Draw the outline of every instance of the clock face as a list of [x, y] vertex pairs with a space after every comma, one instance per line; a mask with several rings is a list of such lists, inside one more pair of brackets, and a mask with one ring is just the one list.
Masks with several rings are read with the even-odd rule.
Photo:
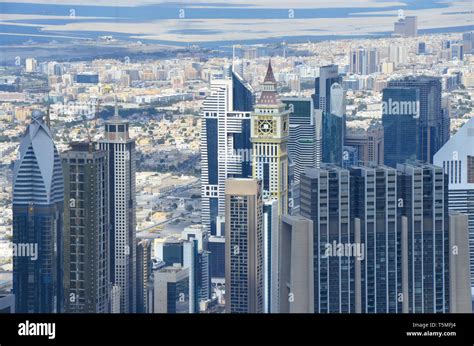
[[259, 120], [258, 123], [258, 133], [264, 135], [273, 134], [275, 130], [275, 122], [272, 120]]

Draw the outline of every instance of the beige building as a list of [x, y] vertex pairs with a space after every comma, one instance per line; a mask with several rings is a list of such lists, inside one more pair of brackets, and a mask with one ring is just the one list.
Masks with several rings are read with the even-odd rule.
[[263, 209], [261, 185], [257, 179], [227, 179], [225, 189], [225, 278], [226, 288], [225, 299], [226, 313], [263, 313], [264, 307], [264, 273]]
[[451, 251], [449, 259], [450, 273], [450, 313], [472, 313], [472, 309], [470, 279], [469, 254], [469, 242], [468, 219], [468, 215], [452, 212], [449, 217], [450, 241], [450, 247]]
[[313, 245], [313, 222], [309, 219], [299, 216], [292, 216], [287, 215], [282, 216], [280, 252], [280, 300], [279, 313], [314, 313]]

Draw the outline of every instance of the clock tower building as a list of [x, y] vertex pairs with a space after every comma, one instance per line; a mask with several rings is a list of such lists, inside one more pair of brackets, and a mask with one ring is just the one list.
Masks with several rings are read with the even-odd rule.
[[286, 214], [288, 210], [288, 155], [287, 146], [289, 134], [289, 111], [285, 110], [285, 105], [279, 98], [277, 92], [277, 83], [273, 73], [271, 62], [269, 62], [268, 69], [263, 84], [263, 89], [260, 97], [251, 116], [252, 165], [253, 177], [262, 181], [263, 199], [268, 201], [273, 200], [278, 201], [278, 212], [279, 216]]

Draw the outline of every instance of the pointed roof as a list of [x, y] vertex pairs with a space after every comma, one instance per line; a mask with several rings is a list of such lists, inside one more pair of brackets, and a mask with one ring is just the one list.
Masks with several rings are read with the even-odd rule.
[[276, 83], [276, 79], [275, 79], [271, 63], [271, 59], [269, 59], [268, 67], [267, 70], [266, 75], [264, 79], [264, 83]]
[[263, 84], [263, 89], [257, 104], [264, 105], [276, 105], [280, 104], [277, 91], [277, 83], [272, 69], [271, 60], [269, 60], [267, 71]]
[[44, 113], [38, 110], [34, 110], [32, 115], [32, 119], [25, 132], [21, 140], [17, 159], [14, 164], [13, 181], [13, 203], [18, 204], [27, 204], [32, 203], [40, 205], [46, 205], [51, 203], [62, 202], [63, 198], [63, 175], [60, 157], [52, 138], [51, 133], [44, 121]]

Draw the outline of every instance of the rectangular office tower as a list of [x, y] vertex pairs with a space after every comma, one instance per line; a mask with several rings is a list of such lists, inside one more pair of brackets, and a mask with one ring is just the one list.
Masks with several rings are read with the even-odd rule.
[[323, 169], [306, 169], [300, 179], [301, 199], [300, 212], [302, 216], [312, 221], [313, 229], [313, 261], [314, 313], [351, 312], [355, 312], [355, 293], [354, 278], [355, 272], [350, 266], [354, 267], [352, 258], [339, 256], [328, 256], [327, 249], [333, 245], [354, 243], [354, 237], [351, 233], [350, 220], [350, 178], [349, 171], [336, 166], [327, 166]]
[[136, 290], [137, 298], [137, 307], [136, 309], [137, 313], [147, 313], [148, 311], [149, 294], [151, 290], [152, 274], [151, 247], [152, 240], [147, 239], [137, 240], [137, 292]]
[[12, 209], [13, 215], [13, 292], [15, 296], [15, 308], [18, 313], [51, 313], [62, 312], [63, 298], [63, 266], [62, 239], [63, 235], [64, 183], [60, 157], [52, 138], [51, 132], [43, 118], [42, 112], [34, 110], [31, 121], [21, 141], [17, 159], [14, 165]]
[[253, 91], [250, 85], [243, 80], [241, 76], [233, 71], [231, 78], [211, 80], [211, 89], [210, 94], [203, 103], [201, 112], [202, 122], [201, 143], [202, 221], [203, 225], [210, 231], [211, 235], [217, 235], [216, 218], [224, 216], [224, 209], [225, 179], [235, 177], [247, 178], [252, 176], [251, 163], [251, 153], [252, 145], [250, 139], [250, 113], [253, 109]]
[[383, 125], [385, 129], [384, 138], [385, 164], [395, 167], [397, 163], [403, 163], [414, 158], [420, 161], [432, 163], [434, 154], [444, 145], [449, 138], [449, 114], [443, 111], [441, 101], [441, 79], [436, 77], [420, 76], [418, 77], [407, 77], [403, 79], [390, 81], [387, 89], [384, 89], [383, 104]]
[[418, 31], [417, 26], [417, 16], [405, 16], [402, 14], [400, 14], [398, 19], [394, 24], [394, 35], [396, 36], [407, 37], [413, 37], [417, 36]]
[[322, 110], [324, 112], [331, 113], [331, 88], [333, 84], [342, 84], [342, 76], [339, 75], [338, 69], [338, 65], [334, 65], [329, 65], [320, 67], [319, 73], [319, 77], [315, 78], [315, 92], [312, 96], [314, 103], [314, 108]]
[[382, 121], [384, 132], [384, 164], [392, 167], [396, 167], [397, 163], [403, 163], [407, 160], [416, 160], [418, 156], [418, 151], [420, 147], [420, 138], [418, 130], [420, 125], [420, 90], [417, 88], [403, 87], [389, 87], [383, 89], [382, 106]]
[[359, 47], [351, 51], [350, 56], [350, 73], [360, 75], [368, 75], [374, 73], [378, 71], [378, 51], [374, 48], [366, 49], [368, 48]]
[[360, 281], [360, 292], [356, 290], [360, 299], [360, 307], [356, 305], [356, 312], [368, 313], [387, 312], [401, 312], [402, 305], [397, 301], [397, 295], [401, 290], [401, 271], [399, 254], [397, 245], [400, 241], [397, 229], [397, 170], [384, 166], [375, 166], [373, 167], [355, 167], [350, 170], [351, 178], [350, 184], [351, 232], [356, 246], [360, 244], [360, 248], [364, 250], [361, 257], [350, 263], [355, 266], [360, 264], [360, 275], [357, 268], [356, 282]]
[[120, 288], [114, 291], [120, 293], [120, 313], [134, 313], [136, 309], [136, 202], [135, 175], [136, 170], [135, 153], [135, 141], [129, 137], [129, 122], [119, 117], [117, 105], [115, 115], [105, 122], [105, 137], [99, 143], [100, 149], [107, 152], [109, 175], [109, 214], [111, 227], [110, 234], [110, 257], [111, 266], [110, 273], [112, 283]]
[[400, 219], [402, 242], [402, 266], [407, 265], [403, 280], [408, 281], [408, 289], [403, 291], [403, 300], [408, 300], [408, 313], [426, 313], [449, 312], [450, 301], [449, 278], [449, 257], [450, 253], [449, 242], [448, 186], [448, 184], [442, 168], [430, 164], [418, 163], [397, 165], [398, 175], [398, 210]]
[[72, 313], [109, 313], [110, 276], [109, 233], [109, 192], [108, 179], [109, 173], [107, 155], [105, 151], [96, 149], [94, 143], [83, 142], [85, 143], [72, 143], [69, 150], [62, 154], [65, 188], [64, 233], [64, 276], [65, 312]]
[[153, 298], [150, 303], [149, 312], [154, 313], [167, 313], [171, 314], [180, 313], [190, 313], [190, 299], [189, 295], [190, 289], [190, 278], [189, 269], [176, 264], [176, 265], [153, 271]]
[[229, 313], [264, 313], [264, 256], [262, 188], [260, 181], [253, 179], [227, 179], [226, 184], [226, 229], [225, 233], [226, 237], [225, 246], [226, 261], [225, 276], [226, 287], [225, 310]]
[[473, 305], [472, 307], [471, 284], [471, 278], [469, 264], [469, 251], [468, 216], [455, 212], [451, 212], [449, 216], [450, 227], [449, 242], [451, 253], [449, 257], [450, 291], [450, 313], [472, 313]]
[[434, 156], [434, 163], [438, 166], [443, 167], [444, 173], [448, 175], [449, 197], [449, 210], [457, 212], [467, 215], [468, 219], [469, 235], [471, 285], [474, 298], [474, 119], [470, 119]]
[[320, 162], [342, 165], [343, 158], [342, 156], [344, 143], [345, 121], [345, 93], [342, 87], [342, 76], [339, 74], [337, 65], [320, 66], [319, 76], [315, 80], [315, 92], [312, 96], [314, 104], [316, 120], [316, 138], [321, 139], [320, 154]]
[[318, 167], [321, 161], [321, 131], [317, 131], [321, 128], [321, 124], [316, 123], [318, 120], [315, 115], [312, 98], [282, 97], [282, 102], [286, 105], [286, 109], [290, 111], [289, 118], [289, 134], [288, 147], [289, 159], [294, 165], [294, 179], [297, 184], [299, 181], [299, 177], [306, 167]]
[[[450, 219], [448, 212], [447, 180], [442, 168], [429, 164], [413, 162], [409, 164], [399, 165], [397, 169], [384, 166], [358, 167], [347, 170], [332, 166], [325, 166], [321, 169], [307, 169], [301, 179], [301, 215], [313, 221], [314, 312], [411, 313], [436, 313], [465, 311], [471, 306], [463, 307], [470, 290], [466, 282], [468, 262], [468, 245], [463, 239], [467, 239], [467, 225], [460, 217]], [[456, 251], [450, 251], [455, 244]]]

